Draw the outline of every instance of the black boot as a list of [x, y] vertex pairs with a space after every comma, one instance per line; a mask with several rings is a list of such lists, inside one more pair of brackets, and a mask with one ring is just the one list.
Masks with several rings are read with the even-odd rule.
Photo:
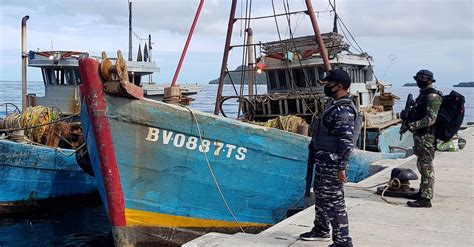
[[416, 200], [421, 199], [421, 192], [419, 191], [416, 193], [405, 196], [405, 198], [410, 199]]
[[424, 207], [431, 208], [432, 206], [430, 199], [422, 198], [419, 199], [415, 201], [408, 201], [407, 204], [410, 207]]

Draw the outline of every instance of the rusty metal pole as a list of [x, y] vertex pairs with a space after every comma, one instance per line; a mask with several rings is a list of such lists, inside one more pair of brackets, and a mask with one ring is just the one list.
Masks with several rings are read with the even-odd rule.
[[132, 24], [132, 3], [130, 0], [129, 5], [129, 48], [128, 57], [128, 61], [133, 61], [132, 54], [132, 31], [133, 33]]
[[318, 24], [311, 1], [312, 0], [305, 0], [305, 1], [307, 8], [308, 14], [309, 14], [313, 29], [314, 32], [316, 37], [316, 41], [320, 49], [320, 53], [324, 63], [324, 67], [327, 73], [331, 68], [331, 64], [330, 66], [328, 55], [322, 39], [320, 30]]
[[249, 27], [246, 31], [248, 33], [247, 36], [247, 45], [248, 69], [247, 74], [248, 72], [248, 93], [250, 97], [254, 95], [254, 89], [253, 91], [255, 75], [254, 66], [254, 54], [253, 37], [253, 33], [252, 28]]
[[220, 75], [218, 86], [218, 90], [217, 92], [214, 113], [216, 115], [218, 115], [220, 111], [219, 108], [219, 104], [221, 100], [224, 81], [228, 58], [228, 54], [230, 50], [231, 37], [232, 35], [233, 27], [235, 20], [235, 14], [236, 10], [237, 0], [232, 0], [231, 9], [230, 11], [228, 24], [227, 33], [222, 61]]
[[21, 55], [22, 61], [22, 112], [25, 112], [24, 111], [27, 106], [27, 61], [26, 40], [26, 23], [29, 18], [28, 14], [22, 18], [21, 27], [21, 37], [22, 39], [21, 43], [22, 51]]

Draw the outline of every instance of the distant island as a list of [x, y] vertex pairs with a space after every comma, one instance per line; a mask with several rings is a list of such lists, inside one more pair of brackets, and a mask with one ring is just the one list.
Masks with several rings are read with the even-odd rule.
[[452, 87], [474, 87], [474, 82], [461, 82], [457, 84]]
[[[229, 74], [231, 76], [232, 80], [233, 83], [238, 85], [242, 82], [241, 81], [242, 70], [247, 70], [247, 66], [243, 65], [242, 66], [238, 66], [235, 70], [229, 72], [226, 76], [224, 80], [224, 84], [231, 84], [231, 79], [229, 78]], [[267, 83], [266, 77], [264, 73], [260, 74], [256, 73], [256, 84], [259, 85], [266, 85]], [[247, 71], [245, 71], [244, 74], [244, 84], [247, 85], [248, 83], [248, 78]], [[208, 83], [210, 84], [218, 84], [219, 80], [219, 78], [212, 80]]]
[[417, 86], [417, 83], [406, 83], [402, 85], [405, 87], [412, 87]]

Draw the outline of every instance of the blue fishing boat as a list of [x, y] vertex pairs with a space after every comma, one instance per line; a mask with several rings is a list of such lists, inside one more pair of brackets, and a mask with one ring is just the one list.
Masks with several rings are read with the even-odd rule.
[[[15, 106], [13, 112], [7, 108], [14, 104], [6, 103], [6, 111], [0, 118], [0, 213], [19, 213], [38, 209], [53, 210], [69, 204], [76, 204], [87, 201], [98, 199], [95, 179], [80, 168], [76, 159], [76, 153], [86, 153], [82, 140], [82, 133], [77, 119], [79, 96], [69, 89], [80, 83], [77, 62], [80, 57], [87, 56], [86, 53], [69, 51], [43, 55], [47, 59], [35, 58], [33, 51], [27, 56], [26, 47], [26, 22], [29, 17], [25, 16], [22, 20], [22, 110]], [[26, 72], [27, 58], [33, 67], [38, 67], [42, 69], [46, 94], [43, 98], [27, 94], [26, 85]], [[75, 69], [72, 63], [76, 63]]]
[[[313, 37], [304, 37], [304, 47], [311, 48], [298, 59], [286, 57], [287, 51], [279, 58], [269, 51], [276, 45], [249, 42], [239, 47], [261, 46], [269, 52], [256, 63], [251, 60], [246, 68], [251, 82], [253, 70], [266, 69], [268, 93], [224, 97], [220, 94], [225, 75], [236, 5], [236, 1], [232, 1], [231, 12], [216, 105], [216, 115], [144, 98], [142, 89], [122, 80], [102, 80], [101, 71], [110, 71], [109, 66], [88, 57], [79, 61], [80, 72], [83, 82], [81, 86], [82, 102], [81, 120], [93, 169], [97, 179], [100, 194], [110, 219], [116, 244], [121, 245], [156, 242], [169, 242], [180, 244], [210, 231], [232, 232], [241, 231], [258, 231], [282, 220], [286, 215], [288, 209], [303, 204], [307, 163], [307, 150], [310, 139], [305, 131], [309, 119], [324, 107], [321, 82], [317, 79], [323, 77], [328, 63], [323, 61], [325, 44], [341, 43], [339, 35], [333, 33], [326, 35], [323, 43], [317, 31]], [[351, 76], [356, 76], [351, 93], [358, 97], [358, 105], [366, 117], [359, 142], [360, 149], [353, 151], [347, 173], [350, 181], [357, 181], [368, 177], [373, 161], [405, 157], [404, 149], [410, 145], [408, 135], [399, 140], [399, 121], [393, 111], [394, 96], [385, 92], [381, 83], [370, 80], [372, 68], [371, 58], [367, 55], [341, 54], [348, 48], [340, 49], [336, 47], [331, 52], [334, 66], [353, 70]], [[269, 127], [251, 120], [266, 121], [276, 117], [295, 115], [303, 121], [291, 131]], [[239, 98], [239, 106], [244, 114], [245, 121], [231, 119], [218, 115], [221, 106], [225, 100]], [[313, 78], [309, 86], [303, 81], [295, 82], [299, 71], [288, 70], [302, 68], [299, 78]], [[306, 1], [310, 16], [315, 19], [310, 0]], [[121, 70], [119, 61], [112, 70]], [[376, 105], [372, 99], [377, 97], [380, 104]], [[281, 45], [278, 49], [294, 46]]]
[[96, 198], [96, 183], [95, 178], [85, 173], [78, 165], [73, 150], [60, 150], [49, 147], [45, 147], [11, 141], [2, 139], [0, 143], [0, 214], [7, 213], [17, 213], [34, 210], [43, 209], [47, 209], [51, 210], [61, 205], [66, 205], [66, 203], [75, 204]]

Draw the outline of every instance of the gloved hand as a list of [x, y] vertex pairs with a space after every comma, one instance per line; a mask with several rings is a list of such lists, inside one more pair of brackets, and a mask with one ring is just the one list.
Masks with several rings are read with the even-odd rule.
[[402, 120], [406, 120], [408, 117], [408, 112], [406, 110], [402, 110], [400, 113], [400, 117]]

